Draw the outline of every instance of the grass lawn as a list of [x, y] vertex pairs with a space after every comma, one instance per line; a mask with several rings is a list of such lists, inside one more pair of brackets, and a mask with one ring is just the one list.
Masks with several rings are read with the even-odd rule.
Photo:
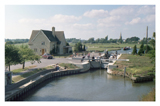
[[66, 69], [74, 69], [79, 68], [75, 65], [70, 63], [59, 63], [59, 66], [64, 67], [66, 66]]
[[[88, 48], [87, 51], [98, 51], [102, 52], [107, 49], [109, 50], [107, 51], [116, 50], [121, 50], [119, 49], [123, 48], [127, 46], [130, 46], [132, 49], [134, 46], [135, 45], [138, 47], [136, 48], [140, 48], [140, 45], [142, 44], [130, 44], [124, 43], [126, 44], [111, 43], [92, 43], [94, 44], [88, 43], [84, 43], [86, 44], [81, 44], [84, 45]], [[76, 44], [71, 43], [69, 44], [73, 47], [72, 50], [74, 50], [74, 45]]]
[[[15, 83], [19, 81], [32, 75], [39, 72], [43, 71], [43, 70], [55, 68], [55, 66], [45, 66], [47, 67], [43, 68], [36, 69], [32, 71], [25, 73], [21, 75], [19, 75], [15, 77], [12, 78], [12, 83]], [[23, 69], [18, 69], [21, 70]], [[20, 72], [21, 72], [21, 71], [20, 70]]]
[[14, 74], [30, 69], [36, 67], [36, 65], [32, 65], [34, 66], [25, 67], [24, 69], [19, 68], [21, 69], [17, 69], [10, 71]]
[[126, 67], [126, 72], [132, 75], [133, 74], [135, 76], [146, 76], [154, 74], [152, 70], [153, 66], [153, 64], [151, 64], [151, 60], [150, 58], [146, 56], [132, 55], [127, 54], [123, 54], [120, 58], [121, 59], [129, 59], [129, 61], [118, 61], [114, 64], [118, 65], [118, 68], [117, 69], [113, 69], [113, 71], [124, 71], [124, 67]]
[[[43, 71], [47, 69], [50, 69], [55, 68], [55, 65], [49, 65], [51, 66], [47, 66], [43, 68], [36, 69], [32, 71], [25, 73], [21, 75], [19, 75], [15, 77], [12, 78], [12, 83], [15, 83], [19, 81], [32, 75], [39, 72]], [[69, 69], [74, 69], [79, 68], [75, 65], [70, 63], [61, 63], [58, 65], [62, 67], [66, 66], [68, 70]], [[25, 71], [22, 69], [16, 69], [18, 70], [17, 73], [20, 72]]]

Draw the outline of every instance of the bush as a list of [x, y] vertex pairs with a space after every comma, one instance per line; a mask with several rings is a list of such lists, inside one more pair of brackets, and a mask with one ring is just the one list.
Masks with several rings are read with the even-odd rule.
[[72, 53], [72, 50], [70, 50], [69, 53]]
[[144, 46], [145, 53], [148, 53], [151, 49], [152, 51], [152, 47], [148, 45]]

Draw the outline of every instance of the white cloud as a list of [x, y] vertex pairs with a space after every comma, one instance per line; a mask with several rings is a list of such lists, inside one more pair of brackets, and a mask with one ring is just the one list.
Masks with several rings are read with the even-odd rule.
[[19, 22], [22, 23], [42, 23], [46, 20], [44, 19], [32, 19], [22, 18], [24, 19], [20, 19]]
[[72, 15], [66, 15], [56, 14], [58, 15], [54, 15], [54, 16], [47, 19], [26, 19], [28, 18], [20, 19], [19, 22], [22, 23], [38, 23], [36, 24], [40, 23], [38, 24], [44, 23], [46, 24], [49, 23], [47, 24], [52, 23], [69, 23], [76, 22], [81, 19], [81, 17], [77, 17]]
[[112, 9], [114, 10], [110, 11], [110, 15], [114, 16], [113, 15], [115, 16], [116, 14], [116, 16], [119, 15], [131, 15], [134, 11], [134, 10], [133, 6], [124, 6], [116, 9]]
[[124, 24], [128, 25], [132, 25], [140, 23], [148, 23], [156, 21], [155, 20], [155, 15], [149, 15], [144, 18], [142, 18], [138, 17], [133, 19], [129, 22], [128, 21]]
[[105, 18], [101, 19], [100, 18], [97, 22], [99, 27], [100, 26], [104, 26], [109, 27], [116, 26], [120, 26], [120, 24], [123, 19], [119, 16], [112, 16], [108, 17]]
[[83, 14], [83, 16], [92, 18], [97, 17], [104, 17], [108, 15], [108, 11], [106, 10], [101, 9], [99, 10], [94, 10], [88, 11]]
[[146, 16], [143, 20], [143, 22], [151, 22], [155, 21], [155, 15], [150, 15]]
[[155, 14], [155, 6], [144, 6], [140, 8], [137, 13], [140, 14]]
[[84, 24], [79, 24], [75, 23], [74, 25], [73, 23], [73, 27], [77, 29], [81, 29], [79, 30], [84, 29], [93, 29], [94, 27], [94, 25], [90, 23]]
[[111, 17], [107, 17], [103, 19], [99, 19], [98, 22], [108, 23], [120, 20], [120, 16], [109, 16]]
[[50, 18], [50, 21], [54, 23], [70, 23], [75, 22], [81, 19], [81, 17], [77, 17], [73, 15], [68, 15], [56, 14], [58, 15], [54, 15], [54, 16]]
[[142, 18], [138, 17], [133, 19], [129, 22], [124, 23], [127, 25], [129, 24], [132, 25], [139, 23], [141, 20], [141, 19]]

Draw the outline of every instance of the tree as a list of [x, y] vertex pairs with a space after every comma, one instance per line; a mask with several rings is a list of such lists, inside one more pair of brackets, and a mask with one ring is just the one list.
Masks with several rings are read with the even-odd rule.
[[85, 44], [83, 47], [83, 51], [85, 51]]
[[108, 34], [105, 38], [106, 41], [108, 41]]
[[94, 38], [93, 37], [88, 39], [88, 43], [94, 43]]
[[66, 46], [70, 46], [68, 42], [66, 42]]
[[77, 42], [79, 43], [75, 44], [74, 49], [75, 52], [79, 52], [82, 51], [82, 46], [81, 42]]
[[137, 54], [137, 49], [136, 45], [135, 45], [132, 52], [133, 56], [135, 54]]
[[120, 43], [122, 43], [123, 42], [121, 33], [120, 32], [120, 37], [118, 41]]
[[138, 55], [140, 55], [144, 54], [144, 44], [142, 43], [140, 47], [140, 49], [138, 53]]
[[95, 41], [95, 43], [100, 43], [100, 39], [98, 37]]
[[18, 51], [19, 51], [18, 48], [13, 45], [7, 44], [5, 44], [5, 65], [9, 67], [9, 72], [10, 70], [10, 65], [11, 65], [15, 64], [13, 65], [20, 63], [21, 60], [19, 59], [21, 59], [20, 56], [20, 55]]
[[29, 45], [21, 45], [19, 48], [19, 53], [21, 56], [21, 64], [23, 64], [22, 67], [23, 70], [25, 66], [25, 61], [27, 60], [31, 60], [31, 62], [36, 61], [39, 63], [40, 61], [40, 57], [34, 53], [34, 51], [27, 46]]
[[7, 41], [6, 44], [13, 44], [13, 42], [11, 41]]
[[153, 71], [154, 70], [155, 70], [155, 41], [156, 35], [154, 31], [153, 36], [154, 39], [151, 40], [152, 43], [150, 44], [154, 47], [153, 48], [149, 53], [151, 54], [150, 57], [152, 59], [151, 63], [153, 63], [154, 65]]
[[132, 38], [127, 38], [125, 42], [127, 43], [131, 43], [134, 42], [134, 43], [139, 41], [140, 38], [136, 37], [130, 37]]
[[155, 51], [155, 32], [153, 32], [153, 40], [152, 38], [150, 42], [149, 42], [152, 46]]

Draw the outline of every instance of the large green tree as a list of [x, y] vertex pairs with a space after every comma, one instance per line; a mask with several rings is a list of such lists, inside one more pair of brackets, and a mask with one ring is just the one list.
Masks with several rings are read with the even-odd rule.
[[138, 52], [138, 55], [140, 55], [144, 54], [144, 44], [142, 43]]
[[124, 42], [123, 41], [122, 38], [122, 34], [120, 32], [120, 37], [118, 41], [120, 43]]
[[40, 57], [34, 53], [34, 51], [27, 46], [29, 45], [21, 45], [19, 48], [19, 52], [21, 56], [21, 59], [22, 69], [24, 69], [26, 60], [30, 60], [32, 63], [36, 61], [39, 62], [40, 62]]
[[94, 43], [94, 37], [88, 39], [88, 43]]
[[108, 41], [108, 34], [105, 38], [106, 41]]
[[20, 55], [18, 51], [19, 51], [18, 48], [13, 45], [9, 44], [5, 44], [5, 66], [8, 66], [9, 68], [9, 72], [10, 70], [10, 65], [12, 65], [15, 64], [13, 65], [20, 63], [21, 61]]
[[75, 52], [78, 52], [83, 51], [81, 42], [77, 42], [79, 43], [75, 44], [74, 49]]
[[152, 44], [153, 49], [148, 52], [150, 55], [151, 60], [152, 59], [151, 63], [153, 63], [154, 65], [153, 70], [155, 71], [155, 50], [156, 46], [155, 48], [156, 37], [156, 33], [154, 31], [153, 36], [153, 38], [150, 42], [151, 46]]
[[132, 52], [133, 55], [137, 54], [137, 49], [136, 45], [135, 45]]

